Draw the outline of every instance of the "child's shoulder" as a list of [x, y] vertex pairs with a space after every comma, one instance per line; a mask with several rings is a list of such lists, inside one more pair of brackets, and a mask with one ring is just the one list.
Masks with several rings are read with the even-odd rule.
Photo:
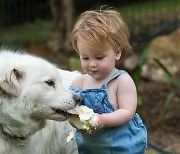
[[82, 89], [84, 80], [86, 75], [87, 74], [82, 74], [80, 75], [79, 75], [73, 80], [72, 85], [80, 89]]
[[118, 79], [118, 81], [124, 82], [128, 82], [132, 80], [133, 80], [131, 76], [127, 73], [121, 73], [123, 74], [119, 75], [117, 79]]
[[117, 78], [118, 85], [121, 87], [130, 87], [128, 86], [132, 87], [133, 86], [134, 88], [135, 84], [131, 76], [127, 73], [122, 73], [124, 74], [119, 75]]

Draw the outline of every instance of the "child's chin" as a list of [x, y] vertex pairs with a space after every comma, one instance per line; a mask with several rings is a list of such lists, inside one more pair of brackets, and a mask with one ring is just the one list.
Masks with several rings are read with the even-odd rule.
[[97, 75], [90, 75], [96, 80], [100, 80], [104, 78], [103, 76]]

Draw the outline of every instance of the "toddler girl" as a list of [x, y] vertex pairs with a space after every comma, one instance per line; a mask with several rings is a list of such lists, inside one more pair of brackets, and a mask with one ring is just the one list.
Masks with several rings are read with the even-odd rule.
[[139, 115], [135, 113], [137, 105], [137, 94], [135, 85], [129, 74], [123, 70], [118, 70], [114, 64], [132, 50], [128, 40], [129, 36], [128, 28], [122, 18], [116, 10], [102, 10], [100, 11], [86, 11], [82, 14], [72, 30], [71, 39], [73, 47], [79, 55], [81, 64], [83, 69], [86, 74], [81, 75], [74, 80], [70, 89], [74, 92], [82, 97], [82, 104], [85, 105], [94, 110], [98, 117], [98, 125], [93, 134], [84, 134], [77, 130], [76, 134], [76, 138], [79, 154], [141, 154], [145, 153], [147, 141], [147, 131]]

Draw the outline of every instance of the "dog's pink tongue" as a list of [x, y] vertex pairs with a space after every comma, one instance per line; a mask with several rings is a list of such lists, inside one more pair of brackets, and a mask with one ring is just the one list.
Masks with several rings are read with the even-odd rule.
[[78, 112], [73, 109], [71, 110], [66, 111], [69, 113], [69, 114], [78, 116], [80, 114]]

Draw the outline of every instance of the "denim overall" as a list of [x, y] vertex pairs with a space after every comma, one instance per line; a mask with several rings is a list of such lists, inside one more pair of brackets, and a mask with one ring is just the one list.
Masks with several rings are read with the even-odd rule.
[[[147, 131], [139, 115], [137, 113], [133, 116], [135, 117], [127, 123], [117, 127], [105, 128], [104, 128], [97, 132], [92, 134], [82, 135], [77, 129], [76, 136], [76, 140], [78, 148], [79, 153], [82, 154], [144, 154], [146, 149], [147, 141]], [[107, 91], [106, 87], [108, 83], [112, 80], [116, 78], [120, 75], [128, 72], [122, 71], [124, 70], [120, 70], [115, 73], [104, 83], [100, 89], [89, 89], [83, 90], [83, 91], [73, 86], [70, 87], [70, 91], [71, 90], [75, 93], [81, 96], [83, 100], [81, 104], [85, 105], [94, 110], [95, 113], [103, 114], [104, 113], [110, 113], [115, 111], [115, 110], [108, 100]]]

